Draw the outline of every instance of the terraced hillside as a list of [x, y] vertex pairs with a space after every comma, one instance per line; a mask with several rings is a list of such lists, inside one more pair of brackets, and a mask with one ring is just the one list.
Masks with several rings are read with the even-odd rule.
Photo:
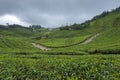
[[[82, 29], [74, 30], [59, 30], [55, 30], [47, 32], [47, 38], [45, 39], [38, 40], [37, 42], [45, 46], [52, 47], [61, 47], [61, 48], [53, 48], [53, 51], [68, 52], [80, 52], [95, 53], [119, 53], [120, 45], [120, 15], [120, 11], [118, 7], [117, 9], [107, 13], [103, 16], [100, 16], [104, 14], [102, 14], [96, 17], [95, 17], [91, 20], [86, 23], [82, 23], [85, 24], [89, 25], [88, 26]], [[88, 38], [92, 35], [96, 34], [99, 33], [101, 34], [98, 36], [90, 42], [86, 44], [79, 45], [77, 44], [83, 41]], [[67, 46], [72, 45], [72, 44], [76, 44], [76, 45], [68, 47]], [[67, 48], [63, 47], [63, 49], [61, 46], [66, 46], [66, 47]], [[77, 25], [80, 27], [82, 27], [79, 24]], [[70, 28], [72, 27], [70, 26], [69, 26]]]
[[24, 38], [8, 37], [1, 37], [0, 40], [0, 52], [30, 52], [39, 51], [37, 48], [33, 47], [31, 43], [33, 42], [28, 39]]
[[58, 48], [54, 49], [54, 51], [67, 52], [74, 52], [72, 53], [77, 52], [82, 52], [80, 51], [84, 52], [91, 53], [96, 53], [111, 54], [119, 54], [120, 52], [120, 28], [116, 30], [117, 29], [112, 28], [114, 29], [108, 30], [106, 31], [101, 33], [100, 35], [95, 38], [90, 42], [86, 44], [76, 45], [68, 47], [64, 48], [66, 47], [62, 48]]
[[21, 25], [17, 25], [13, 24], [15, 25], [6, 25], [8, 26], [4, 25], [0, 25], [0, 52], [3, 52], [1, 53], [6, 52], [26, 52], [24, 53], [29, 52], [38, 52], [41, 50], [36, 48], [32, 45], [33, 41], [32, 39], [33, 39], [42, 34], [43, 34], [44, 30], [45, 31], [47, 30], [44, 28], [36, 28], [35, 30], [35, 28], [20, 26]]

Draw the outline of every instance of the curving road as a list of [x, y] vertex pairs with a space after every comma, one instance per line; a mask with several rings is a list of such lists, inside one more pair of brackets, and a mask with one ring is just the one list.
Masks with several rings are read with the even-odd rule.
[[34, 43], [32, 43], [33, 46], [38, 48], [42, 50], [47, 50], [45, 51], [50, 50], [51, 50], [51, 49], [41, 45]]
[[98, 33], [93, 36], [89, 38], [83, 42], [78, 45], [85, 44], [86, 44], [90, 42], [95, 38], [101, 34], [99, 33]]

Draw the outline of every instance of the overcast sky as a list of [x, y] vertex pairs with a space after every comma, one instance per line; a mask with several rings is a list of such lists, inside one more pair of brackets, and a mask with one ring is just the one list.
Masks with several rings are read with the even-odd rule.
[[0, 24], [4, 24], [8, 23], [13, 24], [19, 24], [27, 26], [28, 25], [33, 24], [37, 24], [41, 25], [45, 27], [53, 28], [54, 27], [58, 27], [62, 25], [77, 23], [81, 23], [85, 21], [86, 20], [90, 19], [96, 15], [97, 15], [103, 12], [104, 11], [113, 9], [119, 6], [120, 6], [120, 0], [0, 0]]

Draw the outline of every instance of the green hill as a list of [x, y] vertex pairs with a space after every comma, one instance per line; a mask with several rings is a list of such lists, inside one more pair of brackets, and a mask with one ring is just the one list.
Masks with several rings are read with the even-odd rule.
[[33, 52], [40, 51], [40, 50], [34, 47], [33, 47], [31, 43], [32, 43], [32, 41], [26, 38], [22, 38], [10, 37], [1, 37], [0, 40], [0, 53], [11, 52]]
[[[110, 12], [104, 12], [101, 14], [97, 16], [96, 16], [91, 20], [87, 21], [84, 23], [80, 24], [76, 24], [69, 26], [68, 25], [66, 30], [66, 26], [61, 28], [63, 29], [55, 29], [51, 31], [45, 33], [44, 35], [47, 35], [47, 37], [36, 41], [38, 43], [45, 46], [52, 47], [53, 47], [53, 51], [70, 52], [76, 52], [83, 51], [91, 53], [91, 52], [96, 53], [119, 53], [120, 45], [120, 13], [120, 8], [117, 8]], [[86, 44], [78, 45], [77, 44], [87, 39], [91, 36], [96, 34], [99, 33], [101, 34], [90, 42]], [[82, 26], [85, 26], [81, 28], [78, 28]], [[59, 47], [63, 47], [64, 48], [59, 48]], [[73, 25], [78, 25], [76, 26], [75, 26]], [[77, 27], [77, 31], [76, 28], [76, 27]], [[73, 45], [75, 46], [70, 46]], [[65, 47], [66, 45], [66, 49]], [[77, 45], [74, 45], [75, 44]], [[68, 47], [69, 46], [71, 47]], [[57, 48], [54, 48], [55, 47]]]
[[41, 51], [33, 46], [32, 45], [33, 40], [31, 40], [42, 34], [43, 33], [45, 29], [43, 28], [39, 28], [35, 29], [30, 27], [26, 27], [19, 25], [7, 25], [9, 26], [4, 25], [0, 25], [0, 51], [1, 53], [6, 52], [35, 52], [39, 51], [37, 52]]

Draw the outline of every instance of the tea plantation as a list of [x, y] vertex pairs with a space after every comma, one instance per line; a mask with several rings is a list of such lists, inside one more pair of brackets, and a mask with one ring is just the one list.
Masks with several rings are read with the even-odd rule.
[[[51, 29], [30, 27], [25, 27], [17, 25], [9, 25], [11, 26], [0, 25], [0, 80], [120, 80], [120, 8], [118, 8], [114, 10], [109, 12], [103, 13], [100, 15], [96, 16], [92, 19], [85, 22], [81, 24], [75, 24], [58, 28]], [[47, 50], [41, 48], [50, 48]], [[94, 35], [99, 34], [98, 37]]]

